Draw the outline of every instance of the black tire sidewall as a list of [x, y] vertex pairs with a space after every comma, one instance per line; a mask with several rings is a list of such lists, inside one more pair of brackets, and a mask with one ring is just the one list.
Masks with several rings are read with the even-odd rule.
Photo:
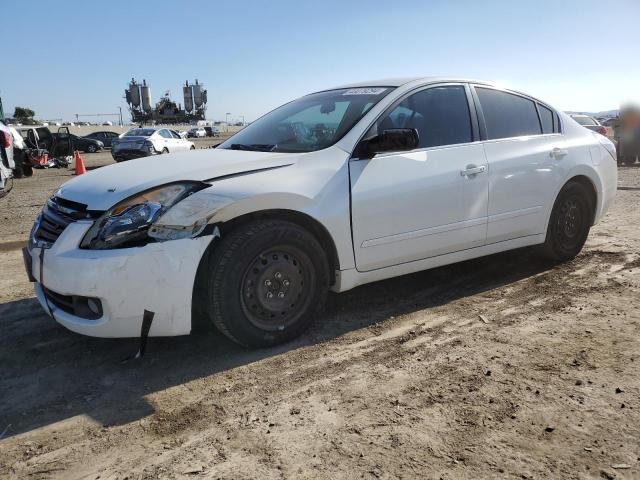
[[[207, 313], [217, 327], [232, 339], [247, 347], [265, 347], [285, 342], [296, 337], [309, 327], [322, 307], [326, 298], [329, 282], [329, 270], [325, 253], [315, 237], [298, 225], [285, 221], [268, 220], [252, 222], [232, 233], [216, 247], [211, 264], [212, 270], [208, 277], [207, 304]], [[316, 288], [310, 291], [311, 299], [308, 303], [307, 308], [297, 321], [281, 331], [269, 331], [258, 328], [246, 316], [241, 302], [242, 283], [246, 269], [260, 253], [269, 248], [287, 246], [302, 251], [308, 259], [307, 267], [315, 277]]]
[[89, 145], [88, 147], [87, 145], [86, 153], [95, 153], [97, 151], [97, 147], [94, 145]]
[[[591, 224], [591, 217], [594, 207], [591, 203], [590, 198], [586, 189], [582, 184], [575, 182], [571, 182], [564, 186], [558, 195], [554, 204], [550, 218], [545, 243], [546, 251], [551, 258], [562, 261], [569, 260], [575, 257], [582, 249], [589, 233]], [[582, 223], [574, 245], [570, 248], [562, 245], [557, 237], [558, 221], [558, 217], [564, 204], [571, 197], [575, 197], [581, 211]]]

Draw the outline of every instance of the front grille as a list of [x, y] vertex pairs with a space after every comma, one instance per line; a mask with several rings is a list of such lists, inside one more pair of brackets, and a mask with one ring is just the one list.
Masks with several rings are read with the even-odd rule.
[[100, 212], [88, 211], [86, 205], [57, 197], [51, 197], [45, 205], [41, 213], [40, 218], [33, 235], [34, 241], [42, 241], [51, 244], [55, 242], [68, 225], [78, 220], [96, 218]]

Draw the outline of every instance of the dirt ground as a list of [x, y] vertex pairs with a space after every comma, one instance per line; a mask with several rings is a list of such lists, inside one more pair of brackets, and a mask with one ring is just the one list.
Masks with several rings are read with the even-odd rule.
[[[266, 479], [419, 478], [469, 479], [488, 478], [640, 478], [640, 168], [621, 167], [617, 204], [592, 231], [583, 254], [568, 264], [556, 265], [538, 260], [530, 250], [519, 250], [364, 286], [340, 295], [331, 295], [325, 317], [298, 341], [276, 348], [247, 352], [215, 332], [178, 338], [151, 339], [142, 361], [120, 362], [137, 350], [137, 341], [88, 338], [69, 332], [47, 317], [37, 304], [24, 273], [19, 249], [42, 202], [69, 176], [69, 171], [38, 171], [32, 179], [16, 181], [15, 190], [0, 203], [0, 478], [129, 479], [176, 478]], [[90, 168], [110, 162], [108, 154], [86, 155]]]

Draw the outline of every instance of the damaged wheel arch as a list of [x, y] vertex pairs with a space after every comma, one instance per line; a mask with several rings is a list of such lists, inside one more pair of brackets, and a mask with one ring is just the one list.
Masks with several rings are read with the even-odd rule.
[[332, 237], [322, 223], [307, 214], [295, 210], [279, 209], [271, 209], [248, 213], [222, 223], [214, 224], [214, 228], [218, 228], [219, 235], [214, 235], [199, 264], [194, 283], [192, 298], [192, 332], [205, 331], [211, 329], [211, 324], [207, 318], [204, 309], [206, 298], [206, 279], [211, 267], [210, 263], [212, 254], [222, 238], [241, 226], [256, 220], [281, 220], [293, 223], [308, 231], [320, 244], [327, 258], [330, 273], [329, 282], [330, 287], [336, 282], [333, 273], [340, 268], [336, 246]]

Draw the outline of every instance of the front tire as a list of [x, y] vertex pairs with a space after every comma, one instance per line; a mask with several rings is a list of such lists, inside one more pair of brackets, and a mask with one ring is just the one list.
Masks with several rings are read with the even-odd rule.
[[160, 153], [161, 154], [165, 154], [169, 153], [169, 151], [165, 146], [165, 149], [164, 147]]
[[86, 149], [86, 153], [95, 153], [97, 151], [97, 147], [95, 145], [91, 144], [89, 144]]
[[583, 248], [590, 230], [592, 214], [594, 206], [591, 201], [587, 189], [581, 184], [577, 182], [568, 182], [559, 193], [554, 204], [550, 218], [545, 241], [542, 247], [542, 251], [545, 256], [556, 261], [567, 261], [573, 259]]
[[329, 283], [329, 270], [327, 258], [321, 246], [314, 236], [298, 225], [290, 222], [277, 220], [258, 220], [244, 225], [233, 231], [216, 246], [211, 259], [207, 282], [206, 314], [221, 332], [239, 344], [249, 347], [267, 347], [288, 341], [298, 336], [310, 326], [326, 300]]

